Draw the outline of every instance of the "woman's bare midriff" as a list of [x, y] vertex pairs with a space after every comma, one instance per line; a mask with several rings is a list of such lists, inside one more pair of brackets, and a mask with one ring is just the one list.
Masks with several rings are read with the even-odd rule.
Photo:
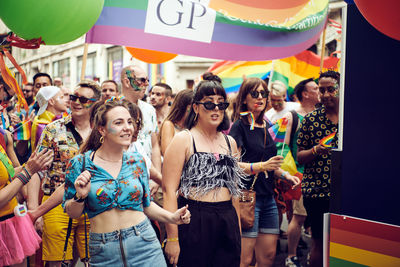
[[104, 212], [90, 219], [90, 231], [94, 233], [106, 233], [111, 232], [117, 230], [128, 228], [138, 224], [146, 219], [146, 215], [142, 211], [128, 210], [122, 210], [115, 208]]
[[228, 189], [224, 187], [220, 187], [222, 188], [215, 189], [201, 196], [201, 197], [189, 195], [188, 198], [188, 199], [205, 202], [216, 202], [227, 201], [231, 200], [232, 197]]

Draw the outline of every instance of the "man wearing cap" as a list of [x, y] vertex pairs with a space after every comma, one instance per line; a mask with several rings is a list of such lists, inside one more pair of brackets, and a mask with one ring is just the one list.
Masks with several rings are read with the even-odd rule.
[[67, 111], [68, 107], [69, 96], [65, 96], [63, 91], [59, 87], [53, 86], [47, 86], [40, 88], [36, 96], [36, 100], [39, 106], [38, 112], [32, 124], [31, 135], [31, 141], [32, 151], [36, 150], [36, 145], [39, 139], [44, 128], [52, 121], [61, 117], [63, 112]]

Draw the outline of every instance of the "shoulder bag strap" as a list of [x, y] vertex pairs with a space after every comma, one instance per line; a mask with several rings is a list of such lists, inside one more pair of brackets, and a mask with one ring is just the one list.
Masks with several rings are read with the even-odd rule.
[[293, 110], [290, 111], [290, 112], [292, 115], [292, 123], [291, 132], [289, 148], [292, 148], [292, 145], [294, 141], [294, 137], [297, 130], [299, 118], [297, 112]]
[[69, 218], [68, 224], [67, 235], [66, 233], [66, 238], [64, 246], [62, 261], [65, 261], [66, 254], [68, 245], [68, 241], [71, 233], [72, 227], [72, 220], [73, 219]]

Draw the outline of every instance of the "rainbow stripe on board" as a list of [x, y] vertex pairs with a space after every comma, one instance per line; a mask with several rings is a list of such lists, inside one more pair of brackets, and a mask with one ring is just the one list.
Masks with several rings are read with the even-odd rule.
[[31, 136], [31, 131], [32, 123], [30, 120], [26, 120], [24, 121], [19, 123], [15, 126], [13, 132], [12, 130], [14, 140], [29, 140]]
[[[178, 9], [166, 9], [166, 14], [175, 15], [174, 20], [184, 6], [192, 5], [200, 8], [191, 15], [201, 17], [202, 11], [215, 17], [214, 27], [208, 27], [204, 29], [211, 37], [211, 41], [201, 41], [185, 38], [172, 37], [171, 34], [167, 35], [148, 33], [144, 31], [146, 25], [147, 9], [152, 0], [105, 0], [104, 7], [98, 20], [86, 36], [86, 43], [97, 43], [121, 45], [172, 53], [219, 59], [242, 60], [263, 60], [287, 57], [298, 53], [306, 49], [316, 42], [325, 25], [328, 11], [328, 0], [300, 0], [286, 1], [266, 0], [262, 1], [250, 0], [210, 0], [209, 7], [205, 7], [199, 2], [194, 3], [187, 0], [172, 2], [175, 6], [179, 4]], [[169, 21], [171, 28], [171, 32], [175, 32], [172, 24], [182, 24], [191, 20], [187, 11], [181, 16], [186, 16], [180, 21]], [[166, 1], [158, 1], [164, 8]]]
[[275, 124], [268, 129], [269, 132], [271, 136], [275, 142], [281, 142], [283, 143], [285, 139], [286, 132], [288, 121], [286, 118], [282, 118], [278, 120], [277, 120]]
[[400, 266], [400, 226], [391, 225], [352, 217], [330, 214], [329, 265], [330, 267], [357, 266]]
[[332, 147], [333, 145], [333, 141], [335, 137], [336, 133], [337, 132], [334, 132], [332, 133], [320, 140], [320, 144], [325, 147]]
[[[287, 86], [289, 95], [293, 94], [295, 85], [302, 80], [310, 78], [316, 78], [319, 76], [320, 68], [320, 56], [310, 51], [304, 51], [296, 55], [278, 60], [270, 61], [221, 61], [216, 63], [207, 70], [210, 71], [219, 76], [222, 80], [223, 85], [227, 93], [238, 91], [243, 80], [243, 76], [250, 77], [256, 77], [264, 79], [270, 76], [272, 71], [272, 76], [271, 81], [278, 80], [282, 81]], [[339, 59], [335, 57], [325, 57], [323, 65], [323, 70], [331, 69], [332, 70], [338, 71], [339, 67]]]

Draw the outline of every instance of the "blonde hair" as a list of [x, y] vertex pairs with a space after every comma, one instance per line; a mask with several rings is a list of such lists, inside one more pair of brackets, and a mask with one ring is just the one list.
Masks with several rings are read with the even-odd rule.
[[271, 83], [271, 87], [270, 89], [271, 95], [279, 97], [282, 96], [286, 96], [287, 87], [286, 86], [284, 83], [278, 80]]

